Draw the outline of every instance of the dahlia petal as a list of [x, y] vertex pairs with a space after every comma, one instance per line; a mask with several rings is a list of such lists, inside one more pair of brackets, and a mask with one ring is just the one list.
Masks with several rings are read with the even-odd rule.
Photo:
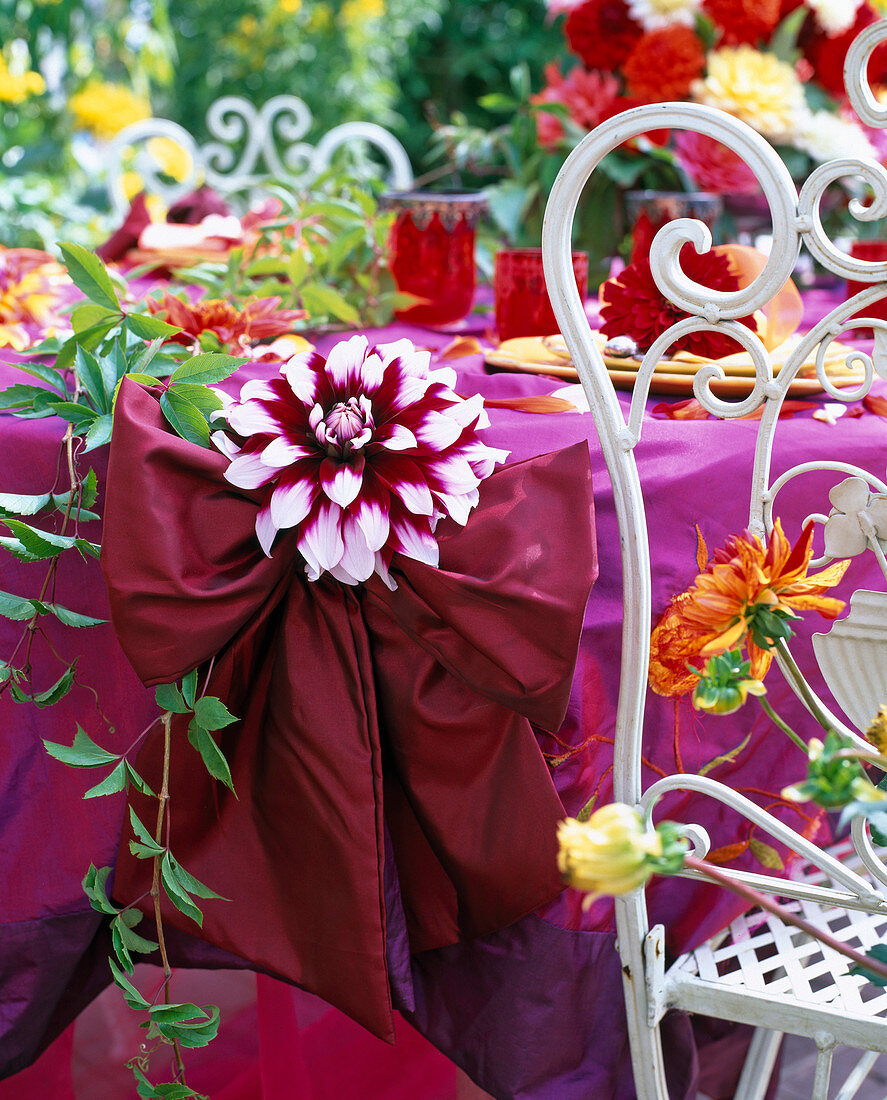
[[271, 557], [271, 548], [278, 530], [272, 518], [270, 502], [266, 502], [257, 514], [256, 525], [256, 532], [261, 548], [267, 557]]
[[418, 446], [417, 438], [412, 431], [400, 424], [394, 423], [389, 423], [378, 428], [373, 435], [373, 441], [389, 450], [396, 451], [414, 449]]
[[224, 474], [227, 481], [240, 488], [247, 489], [254, 489], [266, 484], [278, 475], [279, 471], [264, 464], [259, 453], [246, 453], [234, 458]]
[[391, 487], [392, 491], [402, 502], [411, 513], [419, 515], [431, 516], [434, 510], [434, 505], [432, 495], [427, 483], [423, 480], [416, 481], [402, 481]]
[[310, 449], [301, 444], [292, 442], [286, 437], [282, 435], [274, 438], [261, 452], [262, 461], [267, 465], [278, 468], [282, 468], [301, 458], [307, 458], [316, 453], [315, 449]]
[[375, 572], [390, 591], [397, 591], [397, 586], [396, 582], [391, 576], [386, 563], [382, 554], [378, 552], [375, 555]]
[[210, 434], [210, 439], [217, 449], [231, 459], [238, 457], [241, 453], [241, 448], [223, 431], [216, 431]]
[[324, 458], [320, 465], [319, 472], [321, 487], [328, 498], [345, 509], [357, 498], [361, 490], [365, 460], [359, 453], [351, 462], [341, 462], [329, 457]]
[[277, 399], [279, 395], [273, 389], [270, 381], [266, 379], [251, 379], [242, 385], [238, 403], [244, 403], [250, 400], [259, 400], [272, 401]]
[[427, 468], [427, 477], [433, 488], [444, 494], [461, 494], [478, 488], [479, 480], [475, 475], [468, 461], [460, 454], [439, 455], [435, 462], [429, 462]]
[[317, 372], [307, 360], [309, 357], [303, 354], [298, 354], [287, 361], [280, 368], [280, 374], [287, 382], [296, 398], [307, 407], [315, 404], [317, 393]]
[[366, 402], [365, 394], [374, 394], [381, 384], [384, 376], [385, 366], [376, 349], [370, 349], [360, 368], [355, 388], [361, 391], [361, 403]]
[[332, 577], [340, 582], [351, 586], [355, 586], [362, 582], [350, 573], [340, 564], [331, 567], [328, 571]]
[[380, 550], [388, 538], [390, 530], [389, 515], [387, 503], [387, 493], [384, 503], [381, 497], [375, 497], [366, 491], [369, 479], [364, 478], [364, 490], [353, 513], [368, 545], [375, 552]]
[[443, 451], [450, 447], [458, 440], [462, 433], [462, 427], [455, 418], [433, 411], [428, 411], [416, 427], [415, 436], [420, 445], [434, 451]]
[[392, 523], [392, 541], [394, 548], [406, 556], [424, 563], [436, 568], [439, 564], [439, 547], [437, 542], [430, 533], [426, 524], [419, 526], [406, 519], [398, 519]]
[[276, 435], [284, 431], [284, 426], [266, 403], [258, 400], [249, 400], [234, 405], [228, 412], [228, 424], [240, 435], [269, 434]]
[[450, 390], [454, 390], [457, 383], [457, 376], [454, 368], [450, 367], [441, 367], [429, 372], [428, 377], [431, 382], [445, 387]]
[[342, 512], [341, 508], [333, 502], [322, 498], [317, 506], [311, 512], [304, 523], [300, 547], [304, 543], [310, 551], [312, 561], [322, 570], [328, 569], [339, 562], [344, 551], [344, 547], [340, 527]]
[[354, 517], [345, 513], [342, 520], [342, 533], [344, 549], [339, 565], [359, 582], [367, 580], [375, 570], [375, 553], [368, 545], [362, 530]]
[[353, 390], [357, 388], [356, 383], [360, 376], [360, 370], [368, 349], [368, 341], [365, 336], [355, 335], [349, 339], [338, 343], [332, 348], [327, 358], [325, 372], [330, 382], [335, 390]]
[[306, 518], [319, 494], [319, 490], [312, 470], [308, 476], [295, 476], [279, 483], [273, 490], [270, 500], [270, 511], [272, 520], [277, 528], [282, 529], [294, 527]]
[[469, 398], [456, 401], [445, 410], [445, 415], [455, 420], [461, 427], [465, 427], [473, 422], [477, 421], [476, 427], [487, 426], [489, 424], [481, 425], [479, 421], [481, 416], [485, 415], [483, 395], [477, 394]]
[[472, 509], [477, 505], [479, 498], [478, 490], [463, 494], [452, 494], [448, 495], [438, 494], [438, 497], [444, 505], [447, 514], [457, 523], [462, 526], [466, 524]]
[[378, 345], [373, 350], [380, 356], [382, 364], [386, 368], [396, 360], [400, 360], [400, 365], [404, 373], [424, 378], [428, 376], [431, 356], [429, 350], [416, 348], [409, 339], [405, 338], [400, 340]]

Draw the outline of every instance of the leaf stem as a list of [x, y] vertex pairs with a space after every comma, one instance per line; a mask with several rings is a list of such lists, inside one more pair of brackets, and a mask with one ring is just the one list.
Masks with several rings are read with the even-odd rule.
[[[173, 972], [169, 962], [163, 927], [160, 896], [161, 866], [163, 856], [157, 854], [153, 860], [153, 876], [150, 894], [153, 900], [156, 931], [164, 978], [163, 983], [164, 1000], [166, 1004], [171, 1004], [170, 983]], [[161, 791], [157, 797], [159, 802], [154, 841], [158, 846], [162, 845], [163, 832], [169, 797], [169, 781], [171, 746], [171, 729], [172, 713], [168, 711], [161, 716], [164, 738], [164, 747]], [[185, 1085], [185, 1071], [180, 1044], [177, 1039], [172, 1039], [173, 1044], [177, 1079]]]
[[775, 711], [764, 696], [759, 696], [758, 700], [762, 708], [774, 724], [783, 732], [788, 736], [791, 741], [803, 751], [806, 755], [808, 751], [808, 746], [803, 740]]
[[734, 878], [728, 873], [703, 860], [687, 854], [684, 861], [685, 867], [698, 871], [710, 880], [776, 916], [784, 922], [794, 926], [830, 948], [848, 958], [858, 966], [876, 975], [887, 983], [887, 965], [874, 958], [865, 955], [837, 939], [830, 933], [819, 928], [780, 904], [766, 894]]

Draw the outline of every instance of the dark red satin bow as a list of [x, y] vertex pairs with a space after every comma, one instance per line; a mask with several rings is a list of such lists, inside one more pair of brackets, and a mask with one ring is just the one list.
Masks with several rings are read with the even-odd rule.
[[[564, 814], [529, 723], [555, 731], [564, 717], [586, 600], [596, 574], [590, 471], [586, 443], [498, 470], [480, 486], [480, 503], [464, 529], [447, 520], [439, 524], [440, 569], [395, 555], [393, 593], [376, 578], [356, 589], [326, 578], [308, 583], [291, 534], [279, 536], [271, 559], [263, 556], [254, 533], [259, 492], [243, 492], [223, 481], [228, 459], [170, 434], [154, 395], [125, 380], [117, 402], [106, 499], [102, 558], [115, 630], [136, 671], [148, 685], [174, 680], [216, 655], [208, 693], [221, 696], [241, 721], [219, 733], [239, 799], [209, 778], [185, 736], [185, 722], [174, 725], [171, 797], [174, 854], [187, 869], [231, 901], [205, 902], [203, 932], [170, 908], [168, 921], [324, 997], [383, 1038], [394, 1037], [385, 951], [383, 810], [392, 841], [413, 951], [424, 950], [503, 928], [558, 894], [555, 825]], [[134, 859], [123, 844], [115, 876], [115, 896], [128, 899], [145, 892], [150, 863]], [[155, 785], [162, 743], [155, 735], [139, 754], [138, 768]]]

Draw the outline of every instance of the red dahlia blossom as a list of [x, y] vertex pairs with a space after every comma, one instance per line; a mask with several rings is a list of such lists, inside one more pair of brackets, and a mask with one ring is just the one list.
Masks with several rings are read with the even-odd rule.
[[[628, 266], [616, 277], [605, 282], [601, 289], [601, 330], [608, 339], [618, 336], [630, 336], [640, 348], [646, 350], [667, 328], [690, 315], [666, 299], [653, 281], [649, 259], [642, 259]], [[739, 289], [739, 279], [733, 272], [728, 258], [716, 252], [698, 254], [689, 243], [681, 251], [681, 268], [688, 277], [712, 290], [732, 292]], [[688, 334], [675, 342], [670, 351], [684, 350], [703, 357], [717, 358], [736, 353], [740, 348], [732, 338], [720, 333], [701, 331]], [[738, 319], [752, 331], [757, 331], [757, 325], [752, 315]]]
[[643, 28], [631, 18], [628, 7], [624, 0], [587, 0], [571, 10], [565, 22], [564, 31], [570, 48], [583, 62], [587, 68], [612, 71], [621, 67], [634, 45], [643, 33]]
[[705, 53], [701, 41], [690, 28], [676, 23], [645, 34], [637, 41], [624, 65], [624, 72], [629, 94], [645, 102], [660, 102], [683, 99], [688, 95], [691, 83], [702, 75], [705, 65]]
[[[829, 92], [840, 99], [844, 97], [843, 67], [847, 51], [855, 38], [863, 29], [880, 18], [870, 3], [861, 3], [853, 25], [842, 34], [830, 38], [818, 27], [812, 14], [803, 24], [798, 40], [806, 59], [812, 66], [815, 79]], [[887, 48], [882, 44], [875, 49], [868, 66], [868, 81], [874, 85], [887, 83]]]
[[703, 11], [723, 33], [718, 45], [757, 44], [761, 41], [767, 41], [781, 18], [781, 0], [704, 0]]
[[[598, 71], [587, 71], [577, 65], [564, 77], [557, 62], [545, 66], [546, 87], [529, 99], [532, 104], [559, 103], [568, 107], [569, 118], [579, 126], [589, 130], [622, 109], [618, 79], [611, 74]], [[540, 112], [536, 115], [537, 135], [540, 145], [547, 148], [555, 146], [563, 138], [563, 127], [560, 117], [547, 112]]]

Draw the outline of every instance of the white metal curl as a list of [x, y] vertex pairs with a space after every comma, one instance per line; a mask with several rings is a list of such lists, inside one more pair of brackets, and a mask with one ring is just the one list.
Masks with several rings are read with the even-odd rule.
[[[150, 118], [135, 121], [120, 130], [109, 143], [106, 156], [108, 196], [113, 210], [118, 217], [124, 217], [131, 203], [124, 186], [126, 173], [130, 168], [139, 174], [146, 190], [150, 193], [160, 195], [168, 205], [195, 188], [202, 180], [202, 159], [192, 135], [177, 123], [165, 119]], [[165, 177], [161, 164], [151, 150], [151, 141], [158, 138], [168, 139], [184, 151], [190, 162], [190, 169], [185, 178], [179, 181], [172, 181]]]
[[864, 28], [854, 40], [845, 56], [844, 71], [844, 81], [847, 94], [855, 112], [863, 123], [878, 128], [887, 126], [887, 106], [880, 103], [873, 93], [867, 79], [868, 62], [875, 47], [881, 42], [887, 40], [887, 24], [881, 21]]
[[861, 281], [880, 281], [887, 278], [887, 263], [875, 263], [853, 258], [837, 248], [824, 232], [819, 213], [819, 205], [826, 188], [831, 184], [852, 176], [861, 177], [871, 190], [872, 198], [868, 205], [853, 197], [847, 208], [856, 220], [867, 222], [883, 219], [887, 214], [887, 170], [875, 161], [850, 158], [840, 158], [819, 166], [806, 179], [801, 189], [798, 204], [798, 223], [802, 231], [805, 245], [817, 261], [842, 278]]

